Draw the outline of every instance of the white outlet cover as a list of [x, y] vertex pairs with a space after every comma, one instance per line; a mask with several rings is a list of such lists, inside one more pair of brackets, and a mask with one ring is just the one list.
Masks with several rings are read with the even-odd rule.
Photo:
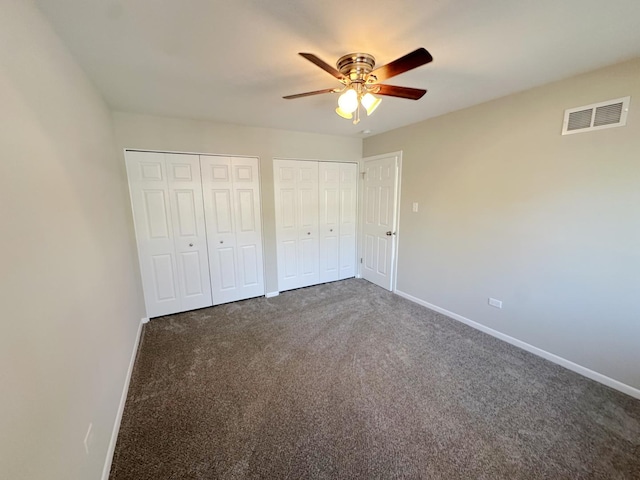
[[419, 208], [418, 202], [413, 202], [412, 209], [413, 212], [418, 212], [418, 206]]
[[488, 302], [490, 306], [496, 307], [497, 308], [502, 309], [502, 301], [493, 298], [489, 298]]

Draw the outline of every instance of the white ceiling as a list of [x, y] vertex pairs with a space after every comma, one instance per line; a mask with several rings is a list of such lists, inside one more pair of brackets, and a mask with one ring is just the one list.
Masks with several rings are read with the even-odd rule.
[[[127, 111], [210, 120], [228, 123], [361, 137], [364, 129], [375, 134], [640, 55], [640, 0], [350, 0], [35, 0], [113, 109]], [[373, 54], [381, 66], [419, 47], [425, 47], [434, 56], [434, 62], [389, 80], [385, 83], [428, 89], [428, 93], [419, 101], [385, 97], [377, 111], [356, 126], [334, 114], [336, 95], [328, 94], [292, 100], [281, 99], [283, 95], [339, 86], [335, 79], [296, 53], [311, 52], [333, 65], [342, 54], [359, 51]]]

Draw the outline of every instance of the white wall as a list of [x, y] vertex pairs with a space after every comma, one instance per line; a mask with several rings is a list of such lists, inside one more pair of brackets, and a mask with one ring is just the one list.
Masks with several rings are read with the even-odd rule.
[[[403, 150], [403, 167], [398, 282], [399, 290], [631, 386], [640, 387], [640, 62], [638, 59], [466, 109], [364, 140], [364, 156]], [[632, 95], [631, 108], [626, 127], [565, 136], [560, 136], [564, 109], [626, 96]], [[501, 311], [486, 304], [490, 296], [505, 302]], [[411, 202], [419, 202], [419, 213], [411, 213]]]
[[[0, 330], [0, 478], [7, 479], [87, 480], [100, 478], [143, 306], [137, 294], [134, 251], [130, 243], [127, 195], [124, 171], [116, 153], [110, 113], [98, 94], [35, 7], [27, 0], [2, 0], [0, 18], [0, 216], [2, 227], [0, 238], [1, 271], [0, 284], [2, 315]], [[83, 439], [90, 421], [94, 428], [94, 442], [89, 456], [84, 453]]]
[[359, 161], [362, 153], [362, 143], [361, 139], [280, 130], [248, 127], [202, 121], [115, 112], [113, 116], [117, 143], [121, 153], [120, 161], [124, 164], [124, 157], [122, 153], [125, 148], [134, 149], [172, 151], [235, 155], [256, 156], [260, 158], [262, 205], [266, 271], [265, 279], [267, 292], [278, 291], [273, 180], [273, 158], [286, 158], [351, 161]]

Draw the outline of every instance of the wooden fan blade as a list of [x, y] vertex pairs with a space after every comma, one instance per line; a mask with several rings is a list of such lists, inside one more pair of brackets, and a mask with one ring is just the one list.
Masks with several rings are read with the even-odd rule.
[[374, 94], [390, 96], [408, 99], [417, 100], [421, 98], [428, 90], [405, 87], [388, 85], [381, 84], [376, 86], [380, 89]]
[[308, 92], [297, 94], [285, 96], [282, 98], [287, 99], [294, 99], [304, 97], [321, 94], [328, 93], [334, 93], [336, 89], [330, 88], [329, 89], [325, 89], [321, 90]]
[[327, 72], [339, 80], [347, 78], [335, 68], [325, 62], [313, 54], [309, 53], [298, 53], [303, 57], [313, 63]]
[[383, 81], [390, 78], [428, 63], [434, 59], [427, 50], [423, 48], [420, 48], [412, 52], [385, 65], [371, 72], [377, 79], [377, 81]]

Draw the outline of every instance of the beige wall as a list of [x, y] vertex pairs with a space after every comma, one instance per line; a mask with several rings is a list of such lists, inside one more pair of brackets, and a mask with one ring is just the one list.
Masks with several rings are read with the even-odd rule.
[[[139, 149], [234, 155], [255, 156], [260, 157], [262, 207], [265, 255], [265, 268], [266, 292], [278, 291], [273, 180], [273, 158], [284, 158], [353, 161], [359, 161], [362, 153], [362, 143], [360, 139], [280, 130], [246, 127], [202, 121], [114, 112], [113, 116], [118, 147], [121, 152], [126, 148]], [[125, 156], [121, 153], [121, 163]]]
[[[635, 60], [479, 105], [364, 140], [364, 156], [403, 150], [403, 164], [398, 283], [399, 290], [634, 387], [640, 386], [640, 62]], [[627, 127], [565, 136], [560, 136], [564, 109], [626, 96], [633, 96]], [[505, 302], [501, 311], [487, 305], [490, 296]], [[411, 213], [411, 202], [419, 202], [419, 213]]]
[[[0, 329], [0, 477], [6, 479], [86, 480], [100, 478], [143, 308], [141, 300], [136, 294], [135, 253], [130, 247], [125, 176], [115, 150], [110, 113], [97, 93], [31, 2], [24, 0], [3, 0], [0, 25], [0, 216], [2, 222], [0, 300], [2, 315]], [[89, 455], [85, 454], [83, 442], [90, 421], [94, 429], [94, 441]]]
[[[30, 1], [4, 0], [0, 20], [0, 200], [2, 271], [0, 290], [3, 315], [0, 327], [0, 476], [13, 479], [87, 479], [100, 478], [140, 317], [144, 316], [122, 151], [131, 148], [258, 156], [261, 160], [267, 291], [277, 290], [272, 178], [272, 157], [355, 161], [362, 156], [362, 142], [358, 139], [243, 127], [197, 121], [108, 112], [101, 98]], [[640, 98], [640, 61], [636, 60], [367, 139], [364, 143], [365, 155], [404, 150], [403, 190], [398, 289], [612, 377], [640, 389], [640, 294], [640, 225], [640, 111], [633, 101], [627, 127], [564, 137], [559, 136], [563, 108], [629, 95]], [[84, 453], [83, 441], [89, 422], [94, 424], [94, 439], [90, 455]], [[505, 301], [503, 311], [485, 305], [488, 295]], [[410, 213], [413, 201], [420, 202], [420, 212]]]

